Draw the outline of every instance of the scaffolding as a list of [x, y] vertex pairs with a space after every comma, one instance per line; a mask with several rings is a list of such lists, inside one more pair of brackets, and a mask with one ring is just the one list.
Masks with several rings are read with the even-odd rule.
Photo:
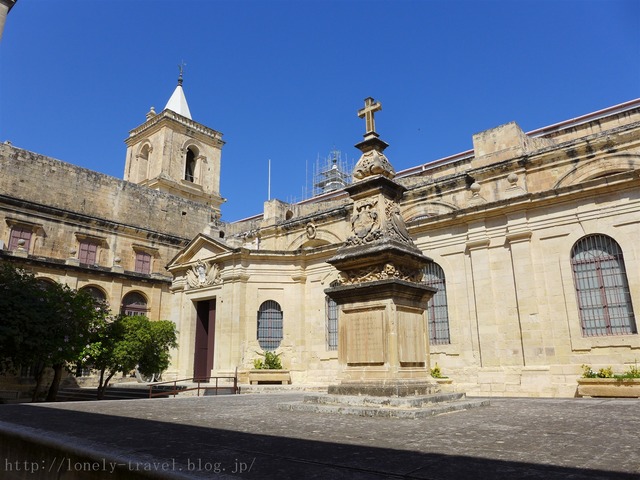
[[335, 149], [331, 151], [330, 155], [321, 160], [318, 155], [313, 172], [313, 184], [311, 196], [315, 196], [341, 189], [351, 183], [351, 172], [353, 168], [352, 162], [347, 159], [343, 159], [340, 151]]
[[327, 157], [321, 159], [319, 153], [314, 165], [311, 180], [309, 177], [309, 168], [307, 163], [305, 184], [302, 188], [301, 197], [291, 196], [287, 197], [287, 202], [292, 204], [333, 191], [340, 190], [351, 183], [351, 174], [355, 163], [346, 158], [346, 155], [344, 159], [340, 150], [333, 149]]

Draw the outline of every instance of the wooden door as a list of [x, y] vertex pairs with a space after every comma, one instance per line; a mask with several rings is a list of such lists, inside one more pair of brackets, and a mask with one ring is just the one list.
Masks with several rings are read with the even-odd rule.
[[197, 316], [196, 323], [195, 348], [194, 359], [194, 380], [204, 380], [211, 375], [211, 371], [213, 367], [215, 336], [215, 326], [216, 302], [213, 298], [212, 300], [201, 301], [196, 303]]

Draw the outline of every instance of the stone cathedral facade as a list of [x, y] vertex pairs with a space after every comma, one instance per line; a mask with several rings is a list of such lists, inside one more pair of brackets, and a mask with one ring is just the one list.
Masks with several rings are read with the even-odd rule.
[[[367, 205], [355, 204], [341, 188], [292, 205], [274, 199], [265, 203], [263, 213], [237, 223], [222, 223], [220, 174], [222, 134], [192, 120], [180, 83], [162, 112], [149, 111], [144, 123], [129, 133], [123, 181], [5, 144], [0, 147], [0, 260], [20, 264], [44, 280], [60, 281], [108, 300], [113, 310], [175, 321], [180, 343], [165, 378], [201, 377], [239, 373], [242, 382], [263, 351], [277, 351], [294, 384], [330, 384], [340, 380], [338, 307], [324, 292], [339, 285], [403, 274], [399, 270], [363, 271], [347, 279], [327, 262], [349, 238], [374, 236], [382, 223]], [[514, 122], [473, 135], [473, 150], [393, 173], [394, 158], [388, 159], [394, 180], [405, 188], [398, 212], [388, 212], [404, 219], [405, 232], [422, 253], [432, 260], [425, 269], [423, 281], [437, 289], [424, 317], [431, 349], [425, 362], [438, 365], [453, 381], [453, 388], [480, 395], [574, 396], [582, 364], [623, 370], [640, 357], [637, 317], [640, 307], [640, 104], [638, 99], [525, 134]], [[368, 132], [374, 112], [366, 107]], [[359, 182], [358, 170], [353, 172], [353, 182]]]

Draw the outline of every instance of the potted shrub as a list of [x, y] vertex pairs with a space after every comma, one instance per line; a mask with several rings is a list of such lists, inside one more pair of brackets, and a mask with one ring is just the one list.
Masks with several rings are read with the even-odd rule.
[[436, 381], [440, 386], [447, 385], [451, 385], [453, 380], [448, 377], [443, 375], [442, 371], [437, 362], [436, 362], [434, 367], [430, 369], [430, 374]]
[[265, 359], [258, 358], [254, 360], [253, 365], [254, 368], [249, 371], [249, 383], [253, 385], [260, 384], [289, 384], [291, 383], [289, 370], [283, 369], [280, 358], [280, 354], [274, 352], [266, 351], [263, 353], [258, 353]]
[[583, 365], [583, 376], [577, 380], [578, 384], [578, 388], [577, 395], [581, 397], [640, 397], [640, 368], [636, 365], [630, 366], [623, 374], [614, 374], [612, 367], [601, 368], [596, 372], [588, 365]]

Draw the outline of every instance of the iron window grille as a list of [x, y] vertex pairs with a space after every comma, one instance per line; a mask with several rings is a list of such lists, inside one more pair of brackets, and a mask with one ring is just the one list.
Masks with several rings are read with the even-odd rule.
[[278, 348], [283, 337], [283, 313], [279, 304], [271, 299], [261, 304], [257, 313], [257, 337], [260, 347], [266, 351], [273, 351]]
[[573, 246], [571, 253], [571, 262], [583, 336], [601, 336], [631, 334], [637, 333], [636, 325], [626, 273], [622, 250], [616, 241], [610, 237], [598, 234], [584, 237]]
[[442, 268], [434, 262], [429, 262], [425, 268], [424, 284], [438, 289], [427, 305], [428, 325], [430, 344], [434, 345], [443, 344], [450, 344], [450, 337], [448, 311], [445, 276]]
[[338, 305], [334, 300], [327, 296], [325, 305], [326, 309], [326, 347], [328, 351], [334, 351], [338, 349]]

